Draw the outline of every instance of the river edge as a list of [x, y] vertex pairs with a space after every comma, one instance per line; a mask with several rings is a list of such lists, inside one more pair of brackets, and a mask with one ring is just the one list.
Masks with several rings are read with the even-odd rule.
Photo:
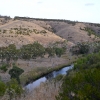
[[[50, 73], [54, 71], [57, 71], [65, 67], [70, 66], [78, 59], [73, 59], [75, 60], [71, 61], [68, 63], [61, 64], [52, 68], [49, 68], [51, 69], [44, 71], [46, 72], [41, 72], [40, 74], [34, 75], [33, 73], [33, 76], [31, 76], [32, 72], [28, 74], [30, 75], [24, 75], [26, 76], [22, 75], [23, 76], [19, 79], [23, 82], [21, 82], [22, 87], [24, 87], [30, 83], [31, 83], [39, 79], [40, 78], [44, 77], [44, 76], [49, 74]], [[26, 78], [24, 80], [21, 78]]]

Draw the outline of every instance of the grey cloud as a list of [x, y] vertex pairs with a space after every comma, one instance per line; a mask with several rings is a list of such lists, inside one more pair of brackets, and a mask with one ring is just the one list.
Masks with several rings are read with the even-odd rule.
[[44, 2], [40, 1], [36, 3], [41, 4]]
[[86, 3], [85, 6], [94, 6], [96, 4], [92, 3]]

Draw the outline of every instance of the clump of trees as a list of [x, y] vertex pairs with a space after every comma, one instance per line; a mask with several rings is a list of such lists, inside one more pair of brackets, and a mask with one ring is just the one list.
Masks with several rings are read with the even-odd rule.
[[61, 57], [61, 55], [63, 55], [66, 51], [66, 41], [65, 41], [61, 43], [57, 42], [53, 44], [50, 44], [47, 48], [46, 46], [45, 50], [48, 55], [48, 57], [51, 57], [57, 55], [55, 56]]
[[100, 41], [94, 41], [96, 42], [88, 43], [86, 42], [78, 43], [69, 50], [73, 53], [72, 54], [78, 55], [81, 54], [83, 54], [96, 53], [100, 51]]
[[60, 57], [66, 50], [66, 47], [62, 46], [63, 47], [54, 46], [56, 45], [45, 47], [43, 47], [40, 43], [36, 42], [32, 43], [34, 44], [30, 44], [24, 45], [19, 49], [18, 50], [14, 44], [11, 44], [7, 47], [1, 47], [0, 50], [0, 56], [1, 62], [4, 62], [5, 59], [7, 64], [11, 64], [12, 62], [15, 63], [18, 59], [18, 58], [27, 60], [32, 59], [39, 57], [43, 57], [47, 52], [49, 56], [51, 56], [56, 55]]
[[0, 69], [5, 72], [7, 71], [8, 67], [11, 67], [14, 62], [15, 64], [17, 60], [20, 59], [28, 60], [32, 59], [36, 59], [38, 57], [44, 57], [45, 54], [48, 54], [48, 57], [51, 57], [57, 55], [59, 57], [66, 52], [66, 47], [64, 46], [60, 46], [60, 47], [56, 45], [49, 46], [47, 47], [42, 47], [44, 46], [37, 42], [32, 43], [34, 44], [30, 44], [24, 45], [19, 49], [18, 50], [14, 44], [11, 44], [7, 47], [0, 47], [0, 57], [2, 66], [1, 64]]
[[88, 43], [81, 42], [83, 43], [77, 43], [75, 46], [74, 45], [71, 49], [72, 54], [87, 54], [88, 53], [90, 48]]
[[45, 49], [40, 43], [36, 42], [32, 43], [34, 44], [23, 45], [20, 49], [20, 58], [28, 60], [26, 59], [34, 59], [38, 57], [43, 57], [45, 53]]

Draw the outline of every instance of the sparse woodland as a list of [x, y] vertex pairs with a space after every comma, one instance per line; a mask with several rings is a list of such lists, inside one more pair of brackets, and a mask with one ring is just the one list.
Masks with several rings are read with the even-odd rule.
[[[24, 17], [19, 17], [17, 16], [13, 19], [8, 16], [0, 16], [0, 100], [99, 100], [100, 98], [100, 61], [100, 24], [88, 23], [74, 21], [66, 20], [44, 19]], [[51, 72], [55, 70], [59, 70], [60, 68], [64, 67], [69, 64], [73, 63], [74, 65], [73, 69], [69, 70], [67, 75], [60, 75], [53, 79], [45, 82], [46, 83], [42, 83], [30, 93], [29, 94], [28, 90], [24, 90], [23, 87], [25, 84], [35, 80], [42, 76]], [[5, 77], [7, 77], [7, 81], [5, 81]]]

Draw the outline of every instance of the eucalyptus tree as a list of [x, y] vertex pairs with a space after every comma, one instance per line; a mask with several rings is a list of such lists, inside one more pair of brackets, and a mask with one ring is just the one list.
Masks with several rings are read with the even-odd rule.
[[5, 53], [6, 57], [6, 61], [8, 64], [12, 64], [12, 60], [16, 60], [15, 59], [17, 56], [17, 50], [15, 45], [14, 44], [10, 44], [7, 48]]
[[30, 51], [31, 47], [29, 43], [28, 45], [23, 45], [20, 50], [21, 58], [25, 60], [30, 60], [31, 58], [31, 49]]
[[54, 48], [55, 50], [55, 54], [59, 57], [61, 57], [62, 53], [63, 55], [65, 51], [63, 48], [56, 48], [58, 47]]
[[32, 54], [32, 58], [35, 58], [41, 56], [39, 57], [43, 57], [45, 53], [45, 49], [40, 43], [36, 42], [35, 41], [32, 45], [31, 50]]
[[53, 57], [55, 55], [55, 51], [54, 48], [53, 48], [49, 46], [50, 47], [48, 47], [44, 50], [46, 50], [46, 53], [48, 53], [48, 57]]
[[35, 59], [38, 57], [43, 57], [45, 53], [45, 49], [40, 43], [36, 42], [35, 42], [32, 44], [23, 45], [20, 49], [20, 56], [21, 58], [26, 60]]

